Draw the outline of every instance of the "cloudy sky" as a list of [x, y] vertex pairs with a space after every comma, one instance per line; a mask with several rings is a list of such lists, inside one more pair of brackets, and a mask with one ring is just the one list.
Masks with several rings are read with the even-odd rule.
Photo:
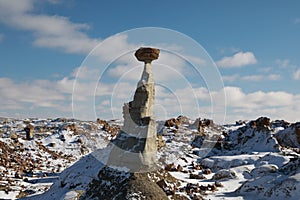
[[122, 117], [122, 104], [131, 99], [142, 69], [142, 64], [136, 61], [133, 55], [135, 49], [142, 45], [151, 45], [162, 49], [160, 60], [152, 62], [156, 84], [156, 114], [159, 119], [177, 116], [181, 114], [193, 117], [212, 117], [221, 122], [224, 117], [226, 122], [232, 122], [239, 119], [252, 119], [263, 115], [276, 119], [285, 119], [289, 121], [300, 121], [300, 1], [238, 1], [234, 0], [222, 1], [136, 1], [123, 1], [27, 0], [0, 0], [0, 100], [1, 104], [0, 116], [9, 117], [75, 117], [85, 119], [93, 119], [97, 117], [109, 119]]

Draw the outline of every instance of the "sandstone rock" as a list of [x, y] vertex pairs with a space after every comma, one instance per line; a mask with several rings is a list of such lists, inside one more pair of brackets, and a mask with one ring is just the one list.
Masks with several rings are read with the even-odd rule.
[[179, 120], [181, 125], [182, 124], [190, 125], [190, 120], [187, 116], [179, 115], [177, 118], [178, 122]]
[[223, 184], [219, 181], [215, 181], [215, 186], [218, 187], [223, 187]]
[[206, 179], [206, 177], [204, 175], [200, 174], [190, 174], [189, 178], [192, 179]]
[[261, 130], [265, 128], [270, 127], [270, 118], [265, 117], [261, 117], [257, 119], [256, 118], [255, 125], [256, 123], [256, 128], [259, 130]]
[[146, 62], [150, 62], [154, 60], [158, 59], [160, 51], [159, 49], [151, 48], [142, 48], [138, 49], [135, 53], [136, 58], [140, 61]]
[[205, 169], [202, 171], [204, 172], [202, 173], [207, 175], [212, 173], [210, 169]]
[[16, 140], [18, 139], [18, 137], [16, 133], [11, 133], [10, 136], [11, 139]]
[[165, 166], [165, 170], [170, 171], [176, 171], [176, 167], [174, 163], [170, 163], [172, 164], [168, 164]]
[[96, 120], [98, 124], [103, 125], [108, 124], [105, 120], [101, 120], [100, 118], [96, 118], [98, 119]]
[[280, 145], [286, 147], [296, 148], [300, 148], [300, 122], [299, 122], [292, 124], [287, 128], [276, 133], [275, 136]]
[[205, 127], [213, 126], [213, 120], [207, 119], [205, 119], [197, 118], [193, 124], [189, 126], [192, 127], [197, 128], [198, 131], [201, 136], [205, 135], [204, 131], [205, 129]]
[[69, 124], [68, 126], [67, 124], [67, 129], [69, 129], [69, 130], [74, 132], [75, 133], [76, 133], [77, 129], [75, 124]]
[[194, 162], [192, 162], [192, 165], [193, 169], [200, 170], [202, 170], [202, 165], [201, 167], [200, 163]]
[[158, 180], [157, 184], [160, 188], [164, 189], [168, 186], [165, 180], [163, 179], [159, 181]]
[[[98, 179], [93, 180], [89, 185], [88, 189], [84, 194], [82, 199], [104, 199], [127, 200], [137, 199], [154, 200], [167, 200], [168, 198], [164, 190], [169, 191], [171, 190], [168, 187], [171, 180], [168, 180], [166, 175], [163, 179], [161, 176], [161, 172], [158, 171], [145, 173], [132, 173], [121, 171], [107, 167], [103, 167], [100, 171], [98, 175]], [[157, 179], [156, 181], [151, 177], [156, 177]]]
[[177, 171], [179, 171], [179, 172], [183, 171], [183, 167], [180, 165], [177, 166]]
[[279, 168], [275, 165], [271, 164], [267, 164], [265, 165], [264, 165], [257, 167], [252, 170], [251, 170], [250, 174], [251, 176], [256, 178], [260, 176], [262, 176], [268, 173], [273, 173], [277, 171], [278, 169]]
[[210, 191], [215, 192], [217, 190], [217, 186], [214, 184], [210, 185], [209, 183], [208, 186], [208, 187]]
[[212, 180], [216, 180], [231, 179], [236, 178], [236, 173], [232, 170], [223, 169], [221, 170], [220, 170], [213, 175]]
[[158, 135], [157, 138], [157, 147], [158, 149], [162, 148], [166, 146], [166, 142], [162, 137], [162, 135]]
[[24, 129], [24, 130], [26, 133], [26, 139], [29, 140], [33, 139], [33, 135], [34, 127], [32, 124], [28, 124]]
[[181, 118], [176, 118], [178, 119], [173, 118], [166, 120], [165, 125], [165, 126], [169, 128], [171, 127], [175, 127], [177, 130], [179, 128], [179, 124], [180, 126], [182, 122]]
[[113, 142], [114, 146], [112, 150], [108, 161], [108, 165], [122, 166], [126, 167], [132, 171], [139, 171], [142, 167], [144, 170], [156, 167], [156, 154], [157, 150], [156, 137], [156, 124], [154, 116], [154, 100], [155, 92], [154, 81], [152, 71], [151, 61], [157, 59], [159, 54], [159, 50], [152, 48], [141, 48], [136, 51], [135, 55], [138, 60], [145, 62], [143, 72], [140, 81], [138, 82], [133, 101], [124, 104], [123, 109], [124, 124], [119, 134]]
[[172, 199], [175, 200], [189, 200], [189, 198], [181, 194], [176, 194], [172, 196]]

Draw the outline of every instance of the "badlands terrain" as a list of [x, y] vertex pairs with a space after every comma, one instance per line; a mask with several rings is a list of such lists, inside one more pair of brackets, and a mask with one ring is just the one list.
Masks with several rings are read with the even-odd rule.
[[[300, 123], [290, 123], [283, 120], [271, 120], [265, 117], [246, 121], [238, 121], [233, 124], [223, 125], [215, 124], [212, 120], [202, 119], [194, 120], [181, 116], [167, 121], [157, 121], [157, 169], [148, 172], [132, 173], [124, 168], [111, 168], [106, 165], [113, 142], [118, 134], [123, 122], [118, 120], [104, 121], [106, 120], [84, 121], [63, 118], [53, 119], [18, 119], [0, 118], [0, 199], [64, 199], [68, 200], [83, 199], [296, 199], [300, 198]], [[31, 129], [33, 138], [26, 138], [26, 127]]]

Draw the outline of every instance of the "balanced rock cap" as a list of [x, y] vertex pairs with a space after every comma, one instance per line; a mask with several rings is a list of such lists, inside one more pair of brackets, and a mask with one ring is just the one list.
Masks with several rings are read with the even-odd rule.
[[139, 48], [135, 53], [135, 57], [136, 55], [137, 60], [148, 63], [149, 61], [150, 63], [154, 60], [158, 59], [160, 51], [159, 49], [147, 47], [143, 47]]

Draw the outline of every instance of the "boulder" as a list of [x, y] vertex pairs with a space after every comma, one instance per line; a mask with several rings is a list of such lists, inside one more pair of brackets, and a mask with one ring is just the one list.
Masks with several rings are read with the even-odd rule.
[[221, 180], [228, 179], [232, 179], [237, 177], [235, 172], [233, 170], [227, 169], [223, 169], [221, 170], [220, 170], [213, 175], [212, 180]]
[[273, 173], [277, 171], [278, 169], [279, 168], [275, 165], [271, 164], [267, 164], [254, 168], [255, 169], [251, 170], [250, 175], [255, 178], [260, 177], [258, 176], [262, 176], [268, 173]]

